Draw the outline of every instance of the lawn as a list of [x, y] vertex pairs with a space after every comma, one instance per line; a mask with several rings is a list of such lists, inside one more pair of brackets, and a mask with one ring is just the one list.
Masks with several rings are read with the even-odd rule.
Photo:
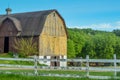
[[[6, 79], [11, 80], [98, 80], [96, 79], [81, 78], [76, 78], [68, 77], [70, 78], [64, 77], [58, 77], [50, 76], [52, 77], [48, 76], [39, 76], [42, 74], [59, 74], [68, 75], [66, 74], [74, 75], [78, 75], [82, 76], [86, 75], [86, 72], [84, 71], [75, 71], [61, 70], [38, 70], [38, 74], [40, 75], [36, 76], [34, 74], [34, 70], [0, 70], [0, 80], [8, 80]], [[99, 76], [112, 76], [115, 74], [112, 72], [90, 72], [90, 75]], [[22, 74], [22, 75], [19, 73], [25, 73], [25, 75]], [[34, 75], [27, 75], [29, 74], [33, 73], [32, 74]], [[6, 72], [12, 72], [10, 73], [4, 73]]]
[[[72, 78], [72, 77], [68, 77], [68, 78], [67, 77], [53, 77], [51, 76], [51, 77], [50, 76], [35, 76], [35, 75], [28, 76], [28, 75], [20, 75], [20, 74], [3, 74], [4, 73], [0, 74], [0, 80], [98, 80], [98, 79], [88, 79], [88, 78]], [[109, 79], [109, 80], [113, 80], [113, 79]], [[72, 72], [70, 72], [72, 74]], [[58, 71], [59, 74], [59, 71]], [[56, 72], [55, 73], [56, 73]], [[66, 73], [66, 72], [65, 72]], [[73, 72], [74, 73], [74, 72]]]
[[[81, 76], [86, 75], [86, 72], [84, 71], [80, 71], [66, 70], [38, 70], [38, 73], [41, 74], [65, 74], [76, 75], [80, 75]], [[94, 71], [90, 72], [90, 75], [101, 76], [114, 76], [114, 72], [92, 72]], [[0, 70], [0, 72], [6, 72], [19, 73], [23, 72], [24, 74], [24, 72], [27, 73], [34, 73], [34, 70]]]
[[12, 58], [13, 56], [11, 54], [7, 53], [0, 53], [0, 57], [4, 58], [2, 57], [7, 58]]
[[[92, 80], [94, 79], [82, 78], [76, 78], [68, 77], [70, 78], [62, 77], [57, 77], [43, 76], [40, 75], [44, 74], [54, 74], [52, 75], [56, 74], [63, 75], [69, 75], [67, 74], [72, 75], [85, 76], [86, 74], [86, 72], [85, 71], [77, 70], [79, 71], [69, 70], [43, 70], [39, 69], [38, 72], [38, 76], [35, 76], [34, 74], [34, 70], [31, 69], [31, 70], [26, 69], [22, 70], [18, 69], [14, 70], [5, 70], [1, 69], [0, 72], [0, 80]], [[26, 61], [14, 61], [0, 60], [0, 64], [10, 64], [25, 65], [34, 65], [34, 62], [28, 61], [30, 62]], [[114, 72], [94, 72], [96, 71], [92, 72], [94, 71], [90, 72], [90, 75], [99, 76], [114, 76]], [[0, 57], [12, 57], [11, 55], [5, 54], [0, 54]], [[34, 75], [29, 75], [29, 74], [33, 74]], [[116, 74], [119, 75], [120, 74], [120, 73]], [[7, 73], [11, 72], [10, 73], [10, 74]], [[20, 74], [23, 73], [22, 75]], [[41, 65], [40, 63], [39, 65]]]
[[69, 78], [59, 77], [55, 77], [41, 76], [26, 76], [22, 75], [8, 74], [1, 74], [0, 76], [0, 80], [92, 80], [94, 79], [82, 78]]
[[[32, 61], [20, 61], [8, 60], [0, 60], [0, 64], [10, 64], [14, 65], [12, 64], [17, 65], [33, 65], [34, 67], [34, 62]], [[1, 53], [0, 56], [0, 58], [13, 58], [12, 54], [8, 53]], [[40, 64], [38, 63], [39, 66], [47, 66], [43, 64]]]

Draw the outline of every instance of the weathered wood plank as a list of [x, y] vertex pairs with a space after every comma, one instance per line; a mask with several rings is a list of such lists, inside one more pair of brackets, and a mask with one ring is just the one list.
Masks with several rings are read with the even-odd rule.
[[47, 17], [42, 33], [40, 37], [40, 42], [39, 40], [40, 44], [39, 42], [40, 47], [39, 52], [40, 50], [40, 56], [55, 56], [66, 55], [67, 53], [67, 38], [66, 34], [67, 35], [65, 31], [65, 27], [61, 18], [54, 12], [49, 15]]

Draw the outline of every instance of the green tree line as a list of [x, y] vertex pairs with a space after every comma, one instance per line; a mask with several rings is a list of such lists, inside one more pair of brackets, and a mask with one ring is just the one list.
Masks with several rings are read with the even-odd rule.
[[113, 32], [103, 31], [88, 29], [83, 29], [71, 28], [66, 29], [68, 30], [68, 40], [67, 44], [68, 42], [67, 50], [68, 48], [67, 55], [68, 53], [68, 58], [81, 58], [79, 57], [85, 58], [87, 54], [88, 56], [89, 54], [90, 58], [97, 58], [95, 59], [102, 58], [106, 58], [108, 59], [113, 58], [113, 54], [116, 54], [118, 59], [119, 57], [120, 59], [120, 30], [117, 29], [112, 31]]

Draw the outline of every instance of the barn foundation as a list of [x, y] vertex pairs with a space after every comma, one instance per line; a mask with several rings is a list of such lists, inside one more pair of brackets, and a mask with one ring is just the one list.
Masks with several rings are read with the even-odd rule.
[[[57, 59], [60, 60], [58, 59], [63, 59], [63, 61], [41, 61], [39, 60], [40, 65], [41, 64], [43, 64], [53, 67], [67, 67], [67, 60], [66, 62], [67, 56], [39, 56], [39, 59], [49, 59], [53, 60]], [[64, 62], [64, 60], [65, 60], [65, 61]]]

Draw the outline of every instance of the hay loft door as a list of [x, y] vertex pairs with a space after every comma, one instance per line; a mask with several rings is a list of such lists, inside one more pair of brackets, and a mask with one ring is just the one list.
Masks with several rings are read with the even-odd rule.
[[4, 53], [8, 53], [9, 49], [9, 37], [5, 37], [4, 40]]

